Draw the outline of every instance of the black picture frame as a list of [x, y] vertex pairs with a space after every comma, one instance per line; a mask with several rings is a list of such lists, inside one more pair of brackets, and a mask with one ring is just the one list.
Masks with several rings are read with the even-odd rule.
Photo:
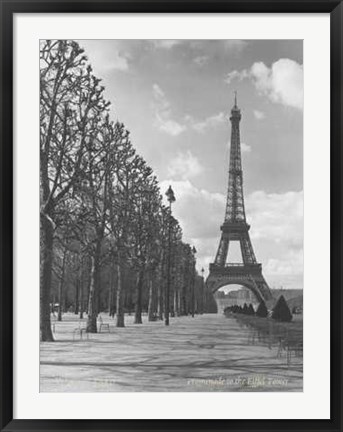
[[[1, 279], [0, 302], [1, 311], [0, 336], [0, 425], [1, 431], [64, 431], [87, 430], [97, 431], [120, 430], [174, 431], [220, 430], [241, 431], [343, 431], [341, 414], [342, 400], [342, 294], [342, 232], [341, 228], [342, 206], [342, 120], [342, 38], [343, 6], [341, 1], [329, 0], [211, 0], [186, 1], [136, 0], [112, 0], [104, 1], [84, 0], [80, 1], [56, 0], [37, 1], [31, 0], [16, 1], [0, 0], [1, 14], [1, 119], [0, 174], [1, 230], [1, 260], [0, 269]], [[331, 338], [331, 420], [119, 420], [17, 420], [13, 418], [13, 249], [13, 104], [13, 17], [15, 13], [45, 13], [103, 13], [107, 12], [166, 13], [330, 13], [331, 98], [330, 147], [331, 176], [330, 180], [331, 216], [331, 267], [331, 314], [330, 318]], [[320, 226], [313, 235], [320, 236]]]

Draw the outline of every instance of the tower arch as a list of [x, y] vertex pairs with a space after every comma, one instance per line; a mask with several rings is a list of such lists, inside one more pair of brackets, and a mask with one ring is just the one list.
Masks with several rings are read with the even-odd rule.
[[218, 281], [209, 288], [211, 292], [213, 295], [224, 286], [237, 285], [238, 285], [245, 288], [250, 290], [255, 296], [258, 301], [260, 302], [263, 300], [263, 296], [259, 290], [254, 284], [254, 283], [247, 281], [237, 280], [237, 281], [233, 279], [233, 280], [229, 282], [224, 280]]

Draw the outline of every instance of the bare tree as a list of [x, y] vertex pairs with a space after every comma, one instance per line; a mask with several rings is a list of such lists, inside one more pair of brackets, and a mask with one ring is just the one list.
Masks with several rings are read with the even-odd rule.
[[136, 162], [138, 157], [131, 143], [128, 132], [122, 123], [117, 122], [114, 126], [113, 145], [114, 150], [111, 154], [111, 160], [113, 163], [113, 168], [109, 185], [109, 224], [111, 232], [113, 257], [116, 262], [117, 283], [116, 302], [116, 323], [117, 327], [124, 327], [124, 311], [123, 274], [129, 258], [132, 239], [131, 236], [132, 222], [134, 219], [135, 206], [133, 198], [133, 191], [136, 187], [137, 177], [137, 166]]
[[83, 51], [75, 41], [42, 41], [40, 56], [41, 61], [40, 74], [40, 170], [41, 192], [40, 224], [41, 230], [41, 276], [40, 281], [41, 291], [41, 337], [43, 341], [53, 341], [50, 320], [50, 301], [53, 248], [53, 237], [57, 224], [56, 216], [60, 203], [72, 193], [73, 187], [79, 183], [83, 176], [86, 149], [90, 120], [106, 109], [108, 104], [102, 99], [103, 88], [99, 86], [99, 80], [94, 77], [90, 68], [87, 64]]

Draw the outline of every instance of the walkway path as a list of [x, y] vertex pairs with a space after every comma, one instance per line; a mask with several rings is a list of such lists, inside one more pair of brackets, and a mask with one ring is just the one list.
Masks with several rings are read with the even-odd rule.
[[66, 314], [65, 321], [56, 324], [55, 343], [41, 343], [41, 375], [40, 390], [50, 392], [79, 392], [150, 391], [302, 391], [302, 358], [292, 356], [291, 363], [287, 366], [286, 355], [277, 356], [278, 348], [259, 344], [251, 345], [251, 330], [244, 326], [240, 326], [234, 318], [226, 318], [222, 315], [205, 315], [192, 317], [172, 318], [169, 327], [165, 327], [162, 322], [147, 322], [147, 316], [143, 317], [143, 325], [134, 325], [131, 317], [126, 317], [126, 328], [115, 328], [113, 320], [103, 315], [104, 321], [111, 324], [111, 333], [91, 334], [89, 339], [78, 340], [73, 341], [72, 333], [76, 325], [75, 316]]

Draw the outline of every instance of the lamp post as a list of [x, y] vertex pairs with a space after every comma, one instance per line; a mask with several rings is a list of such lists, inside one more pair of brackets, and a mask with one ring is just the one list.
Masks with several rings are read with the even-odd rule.
[[195, 266], [196, 262], [195, 255], [197, 252], [194, 246], [193, 246], [192, 250], [193, 256], [193, 270], [192, 268], [193, 274], [192, 293], [192, 308], [191, 310], [192, 314], [192, 318], [194, 318], [195, 306], [195, 282], [196, 270]]
[[170, 307], [169, 303], [170, 291], [170, 277], [171, 255], [171, 213], [172, 203], [175, 202], [175, 196], [171, 186], [170, 185], [167, 191], [166, 190], [166, 195], [169, 203], [169, 207], [168, 230], [168, 248], [167, 271], [167, 281], [165, 297], [165, 325], [168, 326], [169, 324], [169, 311]]
[[205, 313], [204, 312], [205, 298], [204, 280], [204, 269], [203, 266], [201, 270], [202, 278], [202, 287], [201, 304], [201, 314]]

